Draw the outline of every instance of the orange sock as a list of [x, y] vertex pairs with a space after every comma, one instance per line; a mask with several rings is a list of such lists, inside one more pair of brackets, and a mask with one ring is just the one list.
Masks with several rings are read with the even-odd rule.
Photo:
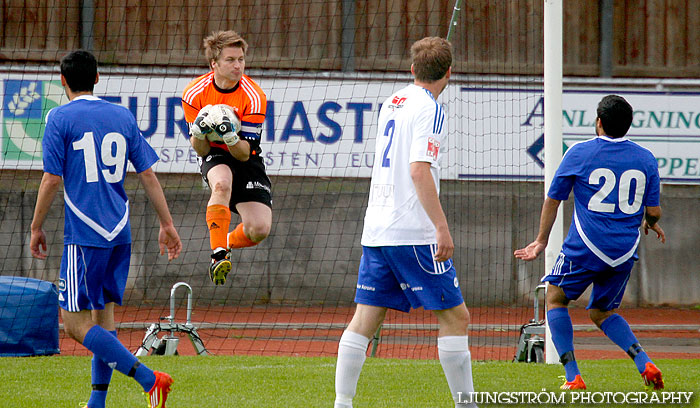
[[226, 248], [227, 242], [226, 240], [230, 224], [231, 216], [230, 210], [227, 206], [221, 205], [211, 205], [207, 207], [206, 216], [207, 225], [210, 233], [210, 245], [212, 250], [213, 250], [219, 247]]
[[228, 234], [228, 244], [230, 248], [242, 248], [254, 246], [258, 244], [258, 243], [251, 240], [246, 236], [243, 230], [243, 223], [240, 223], [233, 231]]

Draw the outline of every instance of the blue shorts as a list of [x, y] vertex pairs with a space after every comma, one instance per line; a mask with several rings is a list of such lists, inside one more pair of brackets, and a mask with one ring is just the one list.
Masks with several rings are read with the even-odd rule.
[[59, 286], [59, 304], [61, 308], [71, 312], [78, 312], [82, 310], [103, 310], [106, 303], [116, 303], [121, 305], [128, 275], [131, 251], [131, 244], [124, 244], [109, 248], [92, 247], [71, 244], [65, 245], [61, 262]]
[[443, 310], [455, 307], [464, 302], [460, 289], [452, 259], [440, 263], [432, 260], [437, 245], [423, 245], [409, 246], [362, 247], [363, 253], [360, 263], [355, 303], [381, 307], [385, 307], [407, 312], [412, 308], [422, 307], [427, 310]]
[[591, 271], [574, 264], [564, 254], [560, 253], [551, 272], [543, 278], [541, 282], [549, 282], [553, 285], [561, 288], [568, 299], [575, 300], [593, 283], [593, 288], [587, 309], [598, 309], [602, 311], [608, 311], [618, 308], [620, 304], [632, 270], [616, 271], [612, 268], [604, 271]]

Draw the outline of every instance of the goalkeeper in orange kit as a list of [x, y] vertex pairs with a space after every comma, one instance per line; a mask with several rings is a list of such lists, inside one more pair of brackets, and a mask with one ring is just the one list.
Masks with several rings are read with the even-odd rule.
[[[229, 251], [234, 248], [250, 247], [258, 244], [268, 236], [271, 228], [271, 183], [266, 173], [259, 144], [266, 111], [266, 95], [256, 83], [244, 74], [246, 53], [248, 46], [244, 39], [234, 31], [217, 31], [204, 39], [205, 54], [212, 71], [193, 80], [184, 90], [182, 100], [185, 117], [190, 129], [190, 141], [198, 156], [202, 177], [211, 189], [206, 214], [212, 252], [209, 273], [213, 282], [218, 285], [223, 284], [232, 267], [229, 258]], [[238, 213], [242, 221], [229, 233], [231, 211]], [[232, 109], [220, 108], [221, 104], [227, 105]]]

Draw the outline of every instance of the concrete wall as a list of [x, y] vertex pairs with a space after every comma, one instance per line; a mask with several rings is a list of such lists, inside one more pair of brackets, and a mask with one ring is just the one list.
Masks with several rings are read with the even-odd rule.
[[[233, 252], [234, 269], [225, 286], [216, 287], [208, 280], [209, 242], [204, 220], [209, 193], [197, 175], [176, 175], [160, 174], [160, 178], [184, 246], [182, 256], [171, 263], [158, 255], [158, 222], [134, 175], [129, 175], [127, 185], [131, 203], [131, 218], [133, 238], [132, 267], [126, 297], [128, 305], [155, 302], [158, 306], [167, 304], [170, 288], [175, 282], [186, 281], [193, 287], [197, 304], [251, 305], [265, 303], [280, 304], [347, 305], [352, 303], [361, 249], [359, 244], [369, 183], [367, 179], [338, 179], [273, 177], [274, 208], [272, 235], [258, 247]], [[530, 295], [544, 271], [542, 258], [529, 264], [512, 258], [513, 250], [530, 242], [536, 236], [543, 193], [542, 183], [506, 182], [443, 181], [442, 201], [450, 222], [456, 248], [454, 257], [465, 298], [469, 305], [530, 305]], [[697, 210], [700, 186], [666, 186], [662, 189], [663, 225], [669, 239], [664, 246], [651, 237], [643, 237], [640, 247], [640, 257], [628, 286], [625, 301], [633, 305], [700, 304], [700, 287], [697, 264], [700, 251], [700, 215]], [[62, 252], [63, 206], [62, 193], [58, 195], [45, 226], [49, 244], [49, 258], [45, 261], [32, 259], [29, 249], [29, 229], [41, 173], [2, 170], [0, 176], [0, 275], [18, 275], [56, 281]], [[565, 205], [566, 229], [571, 218], [571, 202]]]

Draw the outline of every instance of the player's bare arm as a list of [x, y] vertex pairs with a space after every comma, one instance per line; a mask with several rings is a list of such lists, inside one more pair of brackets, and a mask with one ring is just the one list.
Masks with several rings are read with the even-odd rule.
[[[242, 162], [248, 161], [250, 157], [250, 144], [241, 138], [234, 146], [227, 146], [229, 151], [234, 158]], [[197, 154], [201, 157], [203, 157], [210, 153], [211, 147], [207, 138], [201, 139], [194, 136], [190, 136], [190, 143]]]
[[648, 235], [650, 229], [656, 232], [657, 238], [663, 243], [665, 243], [666, 239], [664, 231], [658, 223], [662, 215], [662, 211], [660, 206], [656, 206], [654, 207], [645, 207], [645, 211], [644, 218], [642, 223], [642, 227], [645, 235]]
[[39, 259], [46, 259], [47, 244], [45, 235], [42, 227], [49, 210], [62, 181], [62, 177], [49, 173], [44, 173], [40, 184], [33, 219], [31, 225], [30, 247], [32, 256]]
[[436, 228], [437, 248], [435, 256], [435, 260], [439, 262], [444, 262], [452, 257], [454, 250], [454, 244], [450, 233], [448, 224], [440, 202], [436, 187], [430, 169], [431, 164], [427, 162], [413, 162], [410, 166], [411, 177], [416, 189], [418, 199]]
[[227, 146], [229, 151], [234, 158], [239, 161], [244, 162], [248, 161], [250, 157], [250, 144], [246, 141], [240, 138], [239, 142], [232, 146]]
[[211, 147], [209, 143], [206, 139], [200, 139], [194, 136], [190, 136], [190, 142], [192, 146], [195, 151], [200, 157], [204, 157], [211, 151]]
[[533, 260], [546, 248], [552, 227], [556, 219], [557, 211], [561, 201], [547, 197], [543, 205], [540, 220], [540, 226], [538, 235], [536, 239], [526, 247], [514, 251], [514, 255], [516, 258], [528, 261]]
[[155, 174], [151, 168], [139, 173], [139, 178], [158, 216], [160, 225], [159, 238], [158, 240], [160, 249], [160, 253], [162, 256], [167, 248], [168, 260], [170, 261], [178, 257], [182, 248], [182, 244], [175, 228], [173, 222], [162, 188]]

